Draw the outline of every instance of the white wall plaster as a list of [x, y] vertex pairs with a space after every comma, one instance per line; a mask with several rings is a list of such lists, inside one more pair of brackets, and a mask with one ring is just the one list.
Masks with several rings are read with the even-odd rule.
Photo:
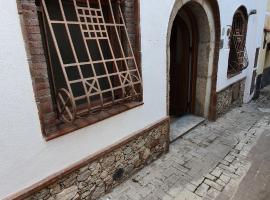
[[[0, 101], [0, 183], [0, 199], [31, 185], [100, 150], [157, 121], [166, 116], [166, 41], [168, 24], [174, 0], [140, 0], [141, 13], [142, 70], [144, 93], [144, 105], [69, 134], [48, 142], [42, 138], [38, 113], [34, 97], [30, 74], [22, 36], [16, 2], [15, 1], [0, 1], [0, 46], [0, 92], [1, 96]], [[222, 27], [232, 23], [232, 16], [237, 7], [242, 4], [246, 5], [248, 10], [255, 8], [262, 9], [259, 5], [264, 1], [244, 0], [219, 0], [220, 6]], [[227, 80], [227, 66], [228, 50], [224, 48], [220, 53], [217, 90], [219, 91], [227, 85], [247, 75], [247, 70], [233, 79]], [[254, 31], [261, 28], [251, 19], [249, 25], [248, 41], [251, 42], [256, 35]], [[248, 44], [248, 51], [252, 68], [252, 60], [255, 54], [255, 48]], [[254, 44], [260, 45], [259, 38]]]
[[[0, 92], [1, 96], [0, 101], [1, 108], [0, 115], [0, 199], [10, 194], [25, 188], [49, 176], [94, 153], [147, 126], [158, 121], [166, 116], [166, 39], [167, 25], [170, 13], [170, 6], [172, 2], [165, 3], [161, 0], [151, 0], [143, 0], [141, 4], [142, 67], [144, 94], [144, 105], [82, 129], [46, 143], [42, 137], [37, 109], [34, 97], [30, 74], [25, 51], [21, 30], [17, 8], [16, 1], [0, 1], [0, 8], [4, 8], [0, 13], [0, 64], [1, 68], [0, 79]], [[150, 10], [149, 5], [153, 5]]]

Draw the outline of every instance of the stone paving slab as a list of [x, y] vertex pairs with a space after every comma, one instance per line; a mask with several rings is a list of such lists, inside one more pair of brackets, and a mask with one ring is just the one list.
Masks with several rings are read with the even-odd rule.
[[232, 191], [224, 190], [218, 197], [218, 199], [245, 200], [266, 200], [270, 199], [270, 153], [269, 149], [270, 143], [270, 129], [266, 129], [261, 135], [255, 147], [251, 151], [249, 155], [250, 167], [240, 184], [236, 186], [238, 190], [230, 190]]
[[215, 122], [205, 122], [171, 144], [169, 153], [140, 171], [127, 181], [102, 198], [102, 200], [180, 200], [201, 200], [228, 199], [234, 194], [252, 165], [249, 159], [249, 155], [255, 145], [267, 129], [270, 135], [270, 118], [269, 113], [262, 112], [257, 108], [266, 107], [270, 107], [270, 93], [265, 94], [256, 101], [233, 110]]
[[174, 141], [186, 133], [200, 124], [205, 121], [205, 118], [200, 117], [192, 115], [186, 115], [180, 118], [173, 118], [171, 119], [170, 134], [170, 141]]

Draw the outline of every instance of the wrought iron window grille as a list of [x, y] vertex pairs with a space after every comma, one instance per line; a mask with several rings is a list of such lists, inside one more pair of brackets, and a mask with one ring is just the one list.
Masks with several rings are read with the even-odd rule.
[[246, 40], [247, 26], [247, 22], [248, 18], [244, 15], [243, 11], [239, 9], [235, 14], [233, 18], [233, 22], [231, 30], [230, 39], [230, 49], [229, 60], [228, 75], [233, 75], [238, 73], [247, 68], [249, 64], [248, 56], [246, 48]]
[[[75, 119], [87, 117], [98, 113], [103, 110], [108, 110], [114, 105], [132, 101], [140, 101], [142, 93], [142, 82], [140, 72], [135, 57], [119, 1], [108, 0], [41, 0], [43, 15], [46, 22], [47, 33], [50, 35], [51, 45], [47, 44], [49, 51], [50, 65], [52, 73], [52, 78], [58, 113], [61, 120], [66, 123], [72, 123]], [[55, 13], [55, 7], [58, 7], [59, 13]]]

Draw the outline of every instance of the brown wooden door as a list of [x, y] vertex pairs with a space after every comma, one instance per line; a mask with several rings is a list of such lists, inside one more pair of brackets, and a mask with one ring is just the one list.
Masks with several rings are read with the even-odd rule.
[[180, 116], [185, 114], [191, 111], [191, 69], [190, 65], [192, 57], [190, 49], [191, 37], [188, 27], [185, 23], [180, 17], [176, 17], [173, 26], [171, 35], [170, 50], [171, 57], [170, 58], [171, 65], [170, 66], [170, 115]]

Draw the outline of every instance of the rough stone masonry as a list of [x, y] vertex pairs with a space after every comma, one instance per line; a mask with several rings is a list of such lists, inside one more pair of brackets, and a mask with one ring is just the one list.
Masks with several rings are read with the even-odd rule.
[[163, 153], [168, 151], [169, 139], [169, 122], [167, 119], [141, 132], [128, 140], [125, 144], [121, 143], [100, 155], [95, 159], [85, 163], [77, 169], [67, 174], [63, 174], [61, 178], [48, 185], [44, 188], [23, 199], [30, 200], [67, 200], [88, 199], [95, 200], [112, 190], [112, 188], [118, 185], [140, 169], [162, 155]]

